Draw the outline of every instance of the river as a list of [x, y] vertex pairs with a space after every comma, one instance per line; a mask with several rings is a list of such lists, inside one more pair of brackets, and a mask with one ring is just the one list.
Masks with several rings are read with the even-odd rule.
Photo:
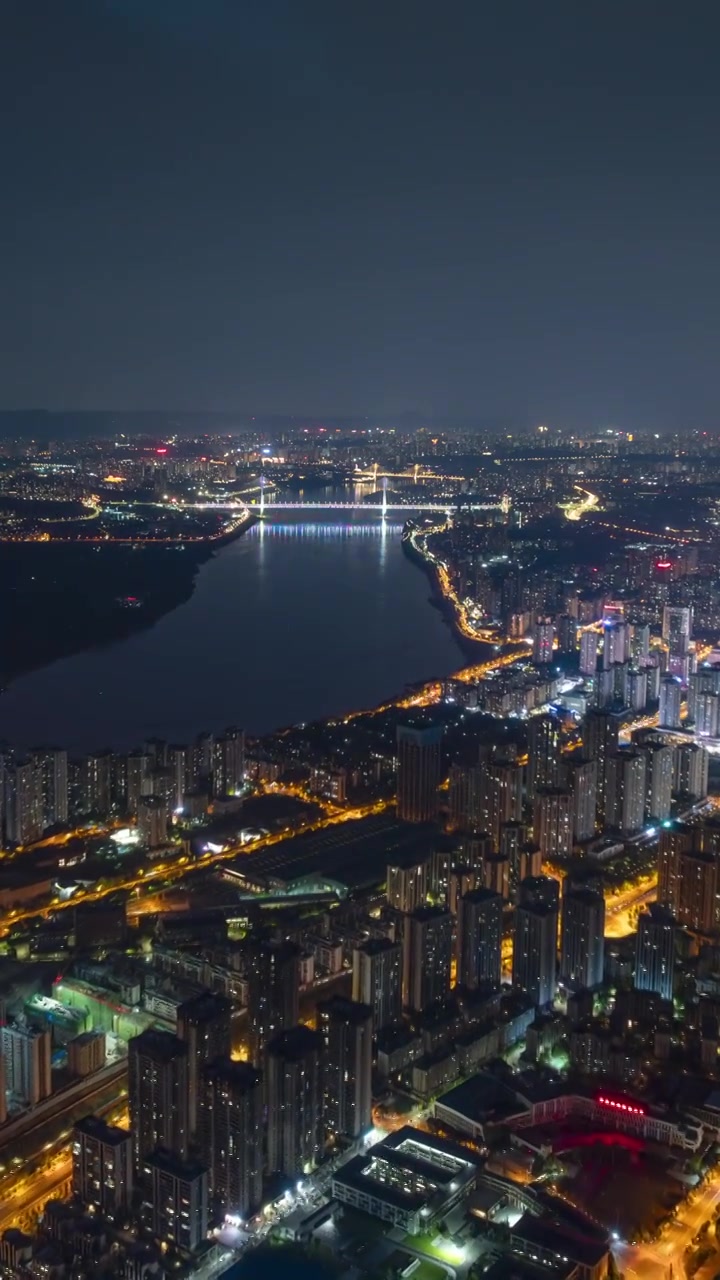
[[129, 748], [151, 735], [183, 743], [199, 732], [237, 723], [256, 735], [289, 724], [376, 704], [402, 690], [406, 683], [447, 674], [463, 665], [463, 656], [440, 612], [430, 604], [430, 580], [402, 551], [400, 523], [382, 523], [377, 513], [357, 512], [347, 517], [276, 513], [227, 546], [200, 569], [193, 597], [148, 630], [101, 649], [91, 649], [18, 679], [0, 699], [0, 736], [17, 745], [54, 744], [78, 751], [104, 747]]

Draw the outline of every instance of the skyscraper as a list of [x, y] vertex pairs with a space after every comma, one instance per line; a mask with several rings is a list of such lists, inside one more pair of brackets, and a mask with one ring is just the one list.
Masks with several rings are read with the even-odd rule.
[[486, 984], [496, 987], [500, 985], [503, 926], [503, 899], [497, 892], [481, 887], [470, 891], [460, 899], [457, 923], [457, 975], [459, 985], [470, 990]]
[[678, 743], [675, 752], [675, 759], [673, 789], [679, 795], [689, 797], [694, 800], [704, 799], [708, 793], [709, 756], [706, 748], [697, 743]]
[[161, 1146], [182, 1158], [186, 1157], [188, 1138], [188, 1046], [174, 1034], [150, 1028], [128, 1042], [128, 1093], [135, 1168], [140, 1169], [146, 1157]]
[[635, 977], [634, 982], [636, 989], [656, 992], [665, 1000], [672, 999], [674, 982], [676, 923], [671, 914], [664, 908], [655, 903], [639, 916], [636, 940]]
[[388, 1026], [399, 1024], [402, 1014], [402, 948], [400, 943], [383, 938], [370, 940], [353, 951], [353, 972], [352, 995], [353, 1001], [368, 1005], [372, 1008], [374, 1027], [376, 1032]]
[[674, 749], [668, 742], [652, 741], [645, 744], [640, 748], [646, 759], [646, 801], [645, 805], [647, 818], [655, 822], [660, 822], [670, 818], [674, 772]]
[[67, 751], [59, 748], [34, 748], [31, 752], [31, 758], [38, 773], [42, 810], [42, 823], [44, 830], [56, 824], [68, 823], [68, 768]]
[[264, 1110], [262, 1076], [250, 1063], [221, 1057], [203, 1067], [199, 1083], [198, 1122], [198, 1145], [202, 1162], [208, 1170], [209, 1195], [216, 1210], [245, 1217], [261, 1204], [264, 1157]]
[[405, 917], [403, 944], [403, 1001], [406, 1007], [418, 1012], [422, 1011], [434, 1002], [444, 998], [450, 990], [453, 920], [450, 912], [438, 907], [422, 907]]
[[190, 1254], [206, 1243], [208, 1231], [208, 1171], [198, 1162], [179, 1158], [173, 1151], [158, 1150], [144, 1158], [142, 1171], [144, 1194], [142, 1213], [144, 1224], [156, 1239], [175, 1246]]
[[227, 998], [219, 994], [207, 991], [181, 1004], [177, 1013], [177, 1036], [187, 1045], [188, 1059], [188, 1113], [189, 1139], [196, 1135], [201, 1074], [204, 1066], [213, 1059], [229, 1055], [231, 1047], [231, 1003]]
[[663, 608], [662, 631], [663, 640], [667, 643], [670, 654], [683, 654], [687, 653], [692, 632], [692, 608], [684, 606], [675, 606], [666, 604]]
[[73, 1192], [87, 1206], [106, 1217], [110, 1217], [129, 1206], [133, 1187], [132, 1152], [131, 1134], [128, 1130], [109, 1125], [98, 1117], [89, 1114], [74, 1125], [72, 1146], [73, 1158]]
[[245, 763], [245, 736], [243, 730], [233, 727], [227, 729], [214, 743], [213, 752], [213, 791], [216, 796], [235, 795], [241, 792], [244, 783]]
[[554, 997], [556, 984], [558, 915], [559, 911], [559, 893], [557, 881], [546, 876], [528, 878], [520, 885], [520, 897], [515, 914], [512, 975], [513, 984], [528, 995], [539, 1008], [548, 1005]]
[[414, 727], [410, 725], [398, 725], [397, 732], [398, 769], [397, 774], [397, 814], [400, 819], [411, 822], [423, 822], [432, 820], [437, 816], [439, 800], [438, 792], [442, 771], [442, 756], [441, 749], [443, 730], [441, 726]]
[[720, 890], [720, 864], [717, 851], [707, 830], [674, 823], [660, 830], [658, 860], [658, 904], [668, 910], [679, 924], [702, 933], [711, 934], [720, 921], [718, 894]]
[[296, 1177], [310, 1171], [318, 1161], [323, 1145], [322, 1035], [301, 1025], [281, 1032], [267, 1046], [267, 1101], [268, 1105], [267, 1150], [269, 1171]]
[[292, 943], [261, 938], [250, 938], [246, 951], [246, 974], [248, 985], [248, 1036], [251, 1059], [256, 1066], [263, 1065], [263, 1051], [269, 1040], [279, 1032], [296, 1025], [299, 1017], [299, 949]]
[[372, 1010], [369, 1005], [357, 1003], [339, 995], [317, 1005], [318, 1029], [323, 1038], [324, 1054], [324, 1121], [326, 1134], [331, 1141], [339, 1137], [354, 1139], [369, 1131], [372, 1120], [372, 1047], [373, 1029]]
[[588, 676], [594, 676], [597, 670], [598, 661], [599, 637], [597, 633], [593, 631], [586, 631], [581, 635], [580, 650], [580, 674]]
[[546, 665], [552, 662], [554, 633], [552, 618], [537, 618], [534, 626], [533, 637], [533, 661], [540, 665]]
[[571, 989], [593, 988], [602, 984], [604, 972], [604, 943], [605, 903], [601, 891], [592, 888], [570, 885], [563, 894], [562, 907], [559, 976], [561, 982]]

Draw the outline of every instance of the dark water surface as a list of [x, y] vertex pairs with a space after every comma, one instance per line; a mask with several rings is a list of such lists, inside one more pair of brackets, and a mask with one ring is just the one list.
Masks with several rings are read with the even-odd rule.
[[107, 746], [130, 747], [149, 735], [184, 742], [200, 731], [237, 723], [253, 733], [377, 703], [403, 689], [405, 683], [447, 674], [463, 664], [463, 656], [441, 614], [429, 604], [430, 580], [401, 551], [400, 524], [383, 525], [377, 514], [356, 513], [344, 521], [278, 514], [223, 549], [200, 570], [193, 598], [146, 631], [100, 650], [90, 650], [18, 679], [0, 699], [0, 737], [22, 746], [47, 742], [78, 750]]

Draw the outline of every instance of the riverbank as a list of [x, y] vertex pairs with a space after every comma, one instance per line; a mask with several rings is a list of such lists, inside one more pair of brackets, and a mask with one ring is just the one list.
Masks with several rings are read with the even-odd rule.
[[75, 654], [116, 643], [152, 626], [192, 598], [200, 568], [229, 543], [242, 536], [257, 520], [249, 513], [230, 528], [204, 541], [162, 543], [158, 544], [36, 542], [0, 544], [0, 564], [7, 623], [0, 633], [0, 686], [7, 688], [18, 678]]
[[406, 526], [402, 540], [403, 551], [416, 564], [425, 571], [431, 583], [434, 603], [440, 610], [453, 630], [457, 642], [469, 658], [476, 660], [490, 655], [495, 649], [494, 642], [485, 635], [476, 633], [458, 596], [452, 585], [447, 567], [427, 548], [427, 539], [434, 533], [442, 532], [448, 525], [442, 524], [424, 528], [420, 526]]

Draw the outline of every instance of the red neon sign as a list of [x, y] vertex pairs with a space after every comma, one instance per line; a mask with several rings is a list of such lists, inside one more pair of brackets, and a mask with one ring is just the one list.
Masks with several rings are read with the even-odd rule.
[[597, 1100], [603, 1106], [628, 1114], [644, 1116], [646, 1112], [644, 1108], [639, 1106], [629, 1104], [603, 1096], [599, 1096]]

